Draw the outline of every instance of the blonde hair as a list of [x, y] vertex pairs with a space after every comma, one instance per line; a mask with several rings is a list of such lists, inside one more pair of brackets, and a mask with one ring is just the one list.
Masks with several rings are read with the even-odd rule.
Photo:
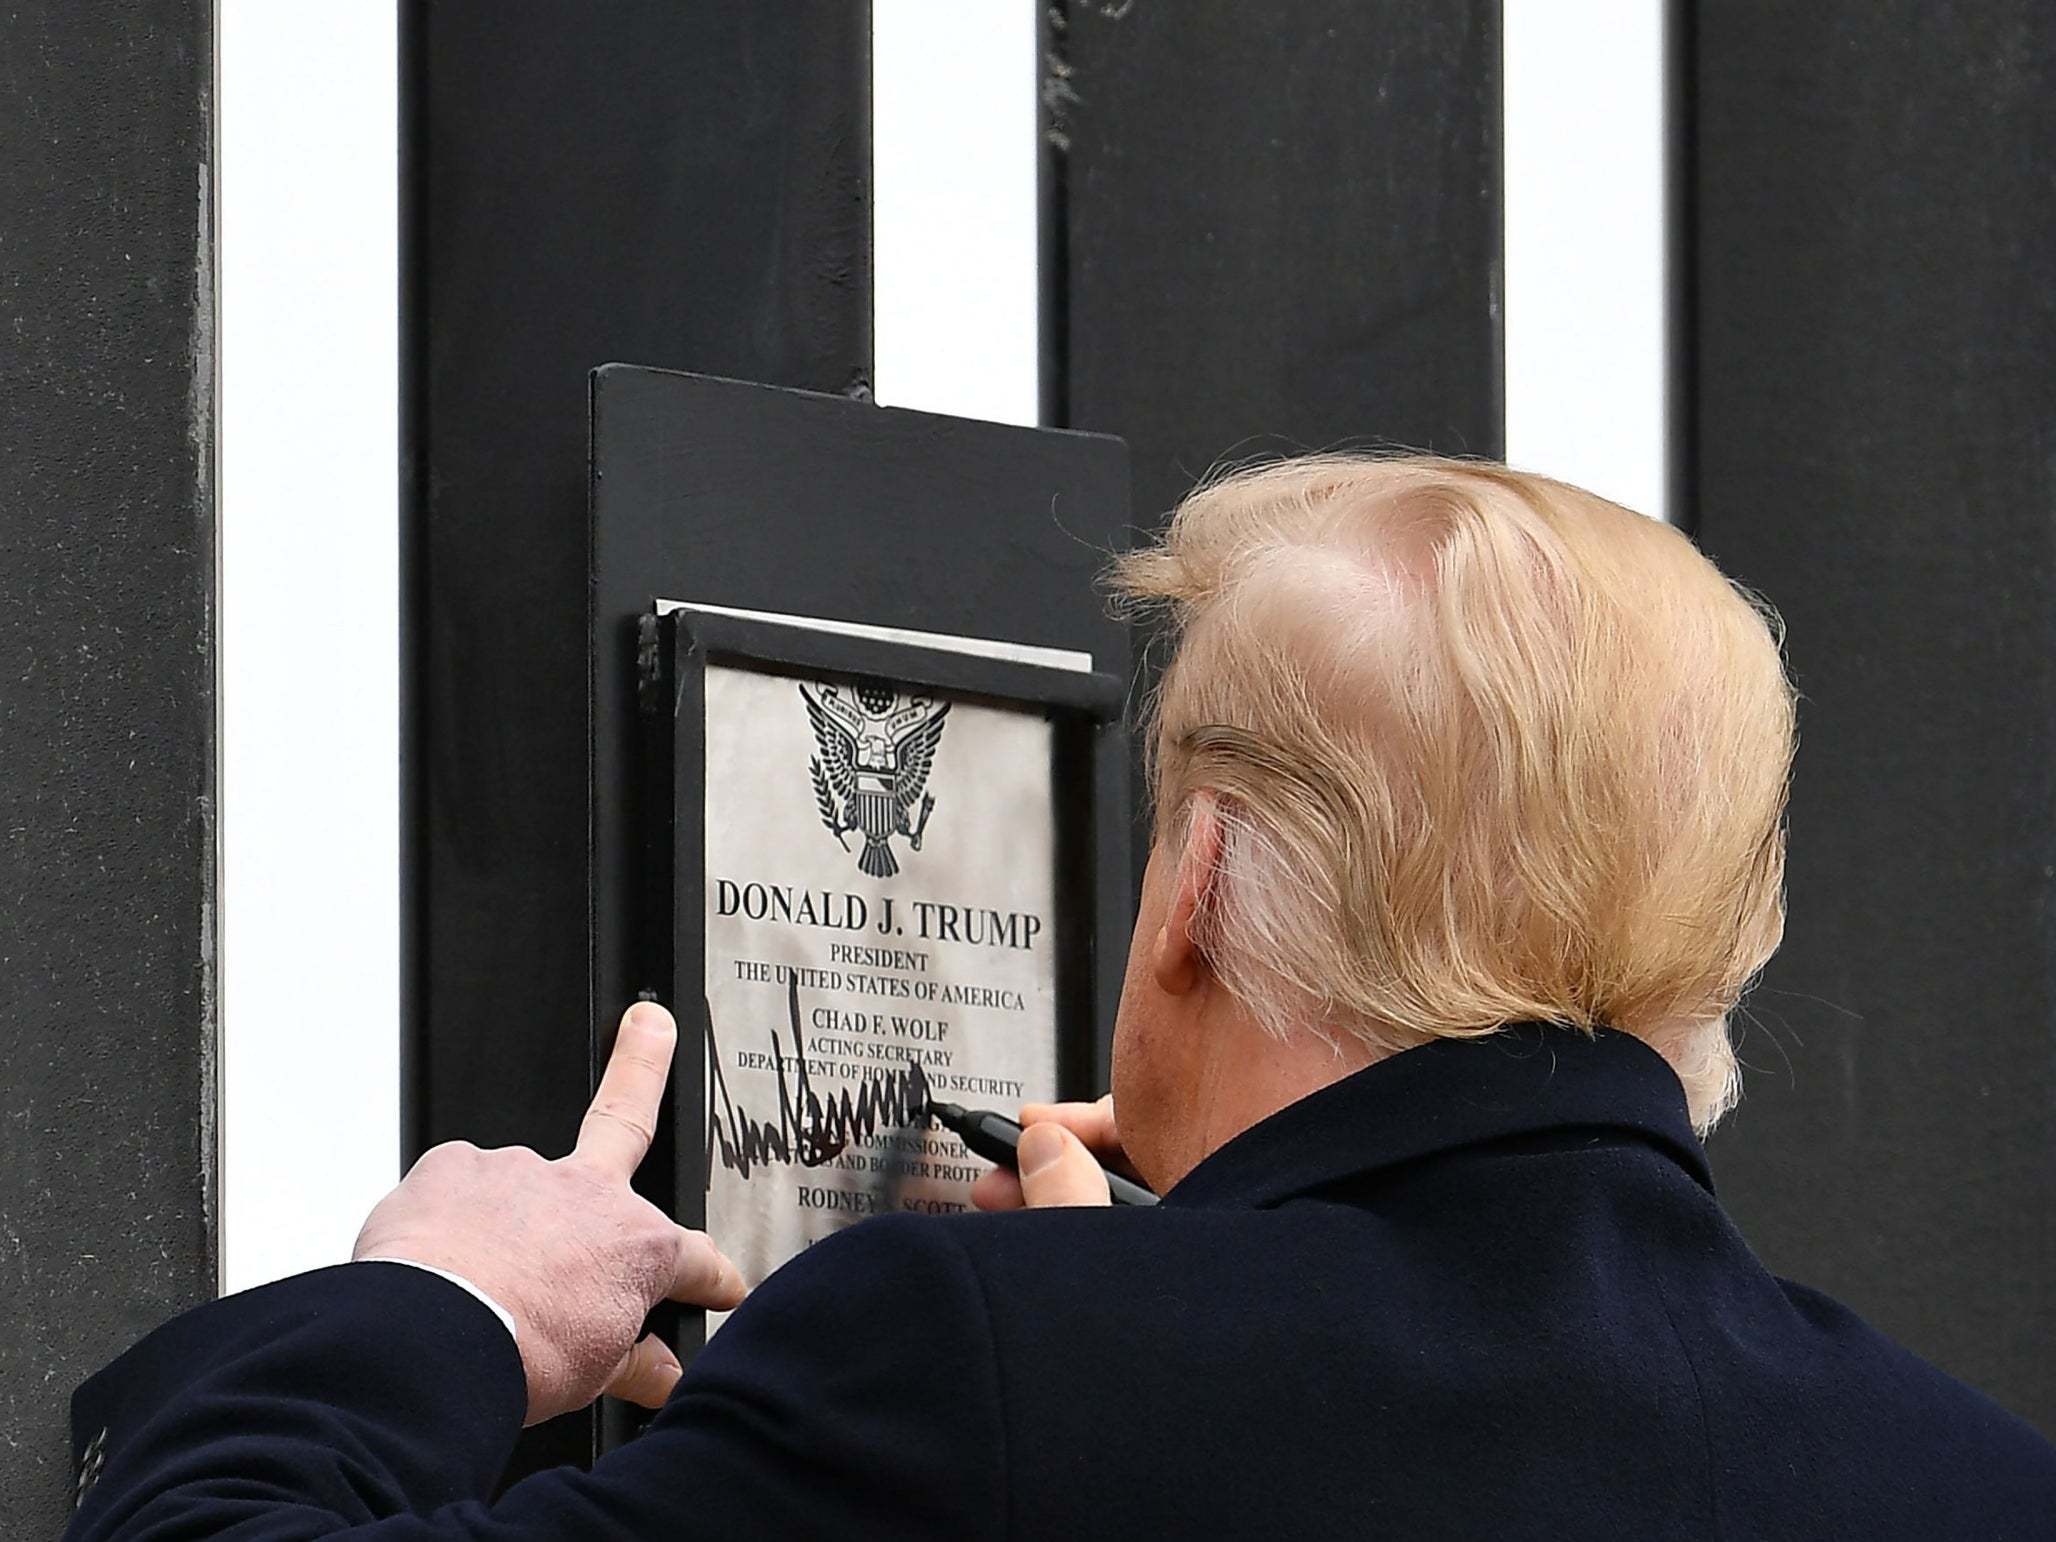
[[1225, 845], [1198, 919], [1200, 947], [1225, 986], [1273, 1033], [1347, 1034], [1385, 1051], [1533, 1019], [1640, 1035], [1674, 1065], [1702, 1134], [1732, 1105], [1740, 1089], [1726, 1018], [1783, 935], [1784, 812], [1796, 711], [1774, 611], [1729, 581], [1676, 530], [1569, 485], [1482, 462], [1322, 456], [1241, 471], [1200, 487], [1180, 506], [1160, 542], [1118, 560], [1113, 582], [1134, 603], [1164, 607], [1177, 648], [1152, 702], [1151, 767], [1160, 840], [1180, 840], [1194, 794], [1214, 793]]

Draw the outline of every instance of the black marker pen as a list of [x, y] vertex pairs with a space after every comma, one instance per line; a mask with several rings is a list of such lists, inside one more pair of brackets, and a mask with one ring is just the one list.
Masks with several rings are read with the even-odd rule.
[[[927, 1107], [931, 1118], [960, 1137], [971, 1151], [997, 1164], [1017, 1171], [1017, 1148], [1024, 1126], [1010, 1118], [993, 1110], [968, 1110], [959, 1104], [930, 1100]], [[1158, 1197], [1142, 1185], [1108, 1169], [1102, 1164], [1113, 1204], [1149, 1207], [1158, 1204]]]

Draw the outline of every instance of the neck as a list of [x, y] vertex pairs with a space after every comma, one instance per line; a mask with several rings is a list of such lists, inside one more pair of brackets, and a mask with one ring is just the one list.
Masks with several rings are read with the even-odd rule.
[[1231, 1020], [1218, 1022], [1196, 1036], [1197, 1056], [1185, 1081], [1185, 1101], [1176, 1132], [1161, 1155], [1161, 1164], [1171, 1171], [1149, 1174], [1163, 1189], [1176, 1182], [1200, 1162], [1246, 1130], [1293, 1103], [1383, 1058], [1380, 1052], [1347, 1035], [1334, 1048], [1310, 1033], [1294, 1032], [1280, 1040], [1237, 1012]]

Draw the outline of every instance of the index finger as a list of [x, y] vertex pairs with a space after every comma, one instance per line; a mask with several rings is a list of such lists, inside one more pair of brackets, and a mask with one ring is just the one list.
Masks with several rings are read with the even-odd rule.
[[1025, 1126], [1046, 1122], [1054, 1122], [1066, 1128], [1097, 1154], [1120, 1154], [1120, 1145], [1111, 1095], [1107, 1095], [1094, 1102], [1038, 1103], [1023, 1104], [1019, 1112], [1019, 1122]]
[[1077, 1137], [1098, 1160], [1131, 1177], [1136, 1175], [1121, 1142], [1112, 1098], [1110, 1093], [1094, 1102], [1040, 1103], [1023, 1104], [1018, 1119], [1025, 1127], [1044, 1122], [1056, 1122]]
[[639, 1002], [629, 1008], [618, 1029], [615, 1045], [580, 1130], [574, 1155], [627, 1181], [640, 1163], [652, 1142], [678, 1035], [673, 1018], [663, 1007], [651, 1002]]

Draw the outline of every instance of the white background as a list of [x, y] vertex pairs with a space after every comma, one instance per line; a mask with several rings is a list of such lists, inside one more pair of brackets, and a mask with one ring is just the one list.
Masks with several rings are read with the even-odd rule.
[[1506, 0], [1504, 14], [1506, 431], [1508, 463], [1575, 482], [1646, 513], [1665, 514], [1665, 415], [1662, 26], [1659, 0]]
[[398, 1143], [397, 71], [395, 6], [220, 0], [222, 842], [222, 1279], [229, 1290], [345, 1258], [359, 1222], [396, 1175]]
[[1039, 6], [1032, 0], [874, 0], [874, 212], [877, 393], [887, 403], [1032, 426], [1038, 414], [1036, 28]]
[[[398, 1038], [396, 7], [221, 0], [221, 436], [223, 804], [223, 1285], [230, 1290], [343, 1258], [365, 1212], [397, 1176]], [[1508, 458], [1659, 513], [1663, 478], [1660, 5], [1654, 0], [1510, 0], [1505, 9]], [[882, 401], [1028, 424], [1036, 413], [1034, 0], [875, 0], [877, 390]]]

